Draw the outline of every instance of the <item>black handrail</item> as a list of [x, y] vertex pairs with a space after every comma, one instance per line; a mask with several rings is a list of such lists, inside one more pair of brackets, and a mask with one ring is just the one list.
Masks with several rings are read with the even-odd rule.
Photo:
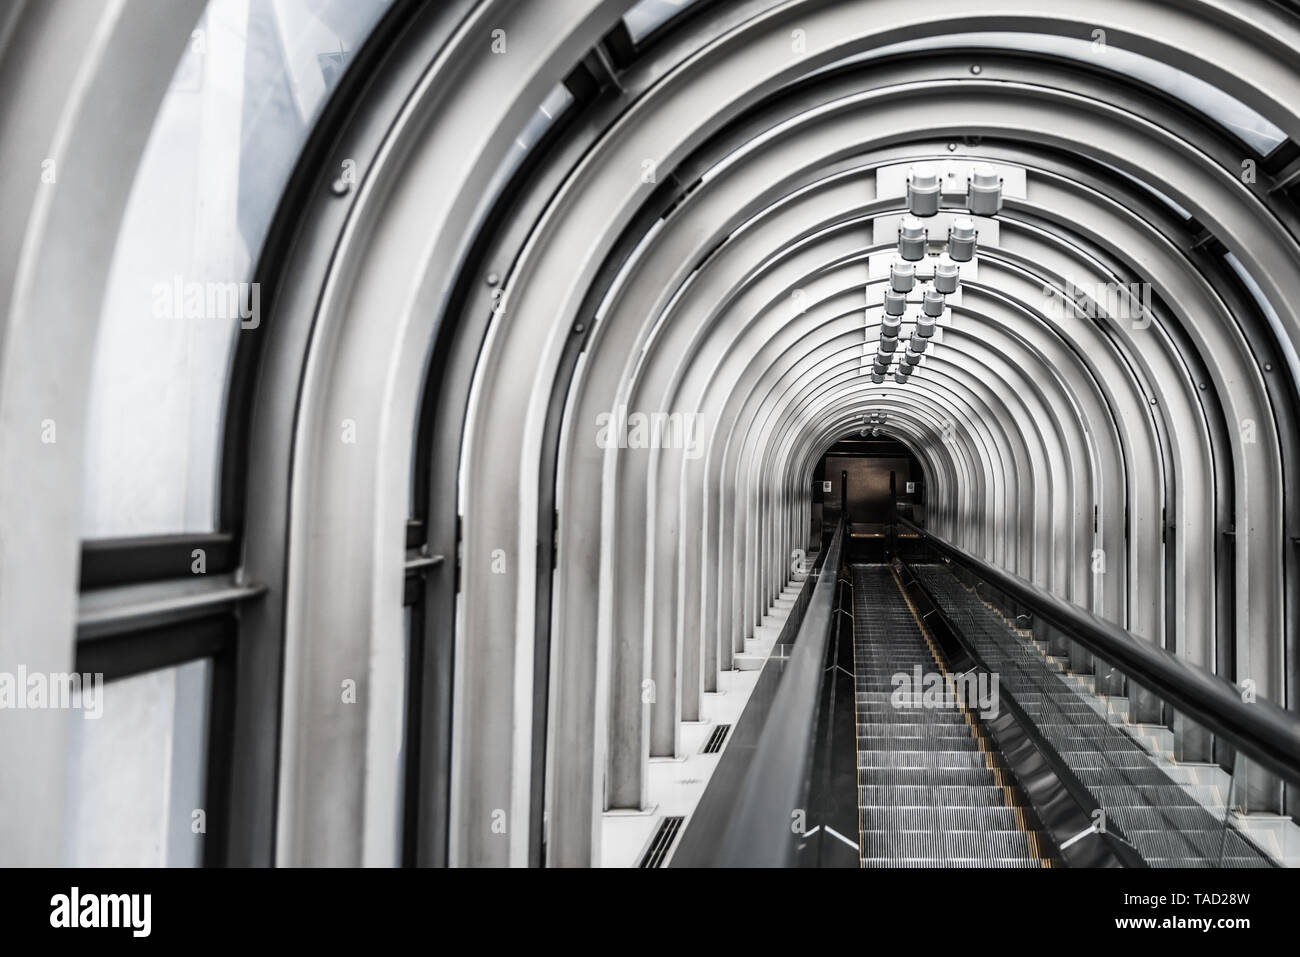
[[731, 817], [716, 846], [713, 863], [719, 866], [758, 867], [792, 866], [797, 848], [794, 815], [805, 808], [812, 770], [813, 747], [828, 638], [835, 621], [835, 599], [845, 526], [841, 519], [825, 551], [818, 578], [753, 755]]
[[900, 516], [897, 521], [919, 535], [942, 554], [966, 568], [1128, 676], [1140, 686], [1151, 691], [1180, 712], [1209, 729], [1293, 784], [1300, 784], [1300, 717], [1262, 698], [1246, 704], [1236, 687], [1081, 607], [1042, 590], [1031, 583], [968, 552]]

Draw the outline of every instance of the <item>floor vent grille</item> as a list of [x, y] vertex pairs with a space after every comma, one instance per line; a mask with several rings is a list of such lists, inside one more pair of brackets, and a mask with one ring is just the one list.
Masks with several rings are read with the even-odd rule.
[[639, 865], [642, 868], [661, 868], [677, 837], [685, 820], [685, 816], [665, 816], [662, 820], [658, 829]]
[[731, 729], [731, 724], [720, 724], [713, 730], [701, 752], [707, 754], [718, 753], [722, 748]]

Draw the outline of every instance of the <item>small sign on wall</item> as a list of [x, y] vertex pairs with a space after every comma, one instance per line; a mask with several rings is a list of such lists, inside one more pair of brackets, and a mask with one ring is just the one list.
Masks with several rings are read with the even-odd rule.
[[916, 483], [910, 481], [906, 483], [906, 494], [913, 494], [915, 491], [915, 487]]
[[823, 494], [828, 494], [832, 493], [833, 489], [833, 481], [822, 481], [822, 490]]

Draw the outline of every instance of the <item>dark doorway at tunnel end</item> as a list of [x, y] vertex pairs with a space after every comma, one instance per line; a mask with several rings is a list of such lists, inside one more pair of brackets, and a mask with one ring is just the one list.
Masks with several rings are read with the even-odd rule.
[[836, 525], [842, 510], [847, 512], [849, 547], [855, 561], [883, 561], [887, 536], [897, 514], [920, 523], [924, 518], [924, 473], [916, 456], [900, 441], [884, 437], [854, 437], [839, 440], [825, 452], [814, 470], [812, 503], [813, 537], [815, 542]]

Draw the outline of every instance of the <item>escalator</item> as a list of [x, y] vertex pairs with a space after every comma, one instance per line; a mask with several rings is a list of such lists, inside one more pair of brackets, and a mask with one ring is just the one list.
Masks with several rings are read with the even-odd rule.
[[856, 564], [852, 569], [861, 867], [906, 866], [1044, 867], [1053, 862], [1047, 841], [975, 710], [954, 697], [951, 707], [916, 686], [916, 676], [932, 676], [932, 686], [948, 678], [947, 662], [920, 621], [889, 566]]
[[1068, 662], [1053, 659], [1028, 631], [1019, 629], [941, 564], [913, 565], [913, 572], [983, 662], [999, 676], [1003, 693], [1010, 694], [1027, 711], [1035, 725], [1150, 867], [1264, 867], [1271, 863], [1264, 852], [1226, 825], [1233, 783], [1221, 768], [1180, 766], [1160, 748], [1161, 738], [1125, 720], [1125, 709], [1086, 692], [1088, 681], [1069, 681]]
[[[936, 563], [905, 566], [853, 565], [855, 657], [857, 680], [859, 790], [862, 866], [1051, 866], [1059, 863], [1058, 852], [1020, 788], [1015, 774], [990, 738], [975, 708], [951, 691], [933, 706], [908, 703], [915, 675], [937, 673], [936, 685], [951, 688], [949, 664], [930, 630], [940, 619], [948, 623], [972, 658], [997, 677], [997, 697], [1009, 696], [1103, 812], [1112, 834], [1119, 834], [1147, 867], [1269, 867], [1269, 855], [1227, 824], [1233, 783], [1223, 769], [1180, 766], [1159, 751], [1160, 738], [1122, 720], [1123, 708], [1087, 692], [1087, 681], [1071, 681], [1068, 666], [964, 584], [946, 566]], [[903, 567], [936, 603], [930, 626], [921, 620], [898, 576]]]
[[[1292, 817], [1267, 807], [1268, 795], [1300, 782], [1300, 718], [1264, 700], [1245, 703], [1235, 686], [900, 519], [882, 550], [862, 551], [841, 520], [826, 540], [750, 703], [732, 734], [739, 747], [728, 749], [686, 828], [672, 866], [703, 864], [738, 866], [1087, 868], [1244, 867], [1300, 866], [1300, 831]], [[1209, 743], [1212, 760], [1190, 761], [1188, 742]]]

